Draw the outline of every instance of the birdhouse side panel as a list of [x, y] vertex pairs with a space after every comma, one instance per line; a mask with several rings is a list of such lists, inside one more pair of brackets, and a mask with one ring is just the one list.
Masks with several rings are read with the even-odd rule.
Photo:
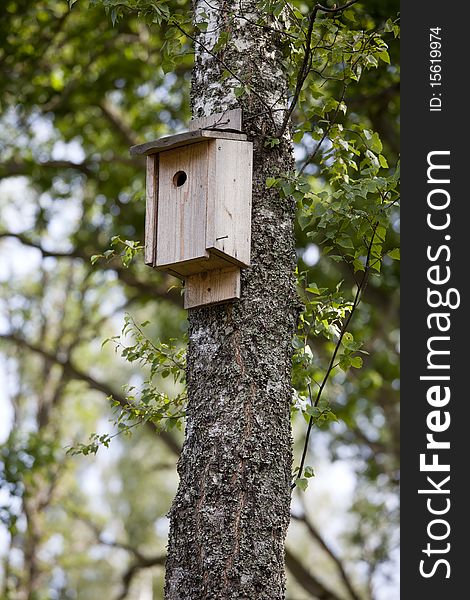
[[218, 139], [210, 145], [209, 168], [209, 186], [208, 215], [206, 237], [207, 249], [212, 253], [223, 257], [229, 262], [242, 266], [250, 266], [251, 232], [252, 169], [252, 161], [253, 151], [251, 142]]
[[153, 266], [155, 261], [156, 241], [157, 213], [157, 199], [158, 179], [157, 175], [158, 167], [158, 155], [149, 155], [146, 160], [146, 204], [145, 227], [145, 245], [144, 260], [147, 265]]
[[175, 272], [183, 272], [184, 270], [178, 270], [177, 265], [189, 261], [194, 264], [195, 259], [207, 259], [205, 232], [206, 227], [207, 197], [208, 143], [204, 142], [159, 153], [157, 234], [156, 245], [156, 267], [175, 265]]

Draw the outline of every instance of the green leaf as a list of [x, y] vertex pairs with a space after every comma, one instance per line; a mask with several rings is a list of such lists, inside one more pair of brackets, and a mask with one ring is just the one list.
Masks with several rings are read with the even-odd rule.
[[298, 217], [298, 221], [300, 226], [302, 230], [304, 230], [309, 226], [313, 219], [311, 215], [310, 214], [300, 213]]
[[315, 476], [314, 469], [310, 466], [306, 466], [304, 470], [304, 475], [306, 478], [310, 478]]
[[297, 478], [295, 481], [295, 485], [303, 491], [307, 491], [306, 490], [308, 486], [308, 479], [304, 478]]
[[377, 241], [384, 242], [386, 237], [387, 232], [385, 227], [381, 225], [380, 225], [376, 228], [374, 240], [376, 243]]
[[317, 286], [316, 283], [312, 282], [311, 282], [306, 289], [306, 291], [317, 295], [321, 294], [321, 292]]
[[337, 240], [338, 245], [339, 245], [345, 248], [354, 248], [354, 245], [351, 238], [350, 237], [346, 235], [341, 235]]
[[269, 177], [266, 179], [266, 187], [269, 188], [270, 188], [276, 185], [279, 181], [279, 178]]
[[385, 157], [381, 154], [380, 154], [378, 158], [379, 158], [379, 162], [382, 167], [384, 168], [388, 168], [388, 163]]
[[213, 52], [218, 52], [224, 48], [228, 42], [230, 33], [227, 31], [222, 31], [219, 36], [217, 41], [212, 49]]
[[309, 404], [306, 408], [304, 412], [311, 417], [312, 417], [316, 420], [318, 417], [320, 413], [320, 410], [316, 407]]
[[60, 69], [55, 69], [51, 74], [50, 79], [52, 88], [56, 91], [61, 91], [64, 87], [65, 82], [64, 81], [64, 75], [62, 70]]
[[330, 410], [329, 409], [326, 413], [326, 421], [329, 422], [338, 422], [338, 419], [336, 415]]
[[365, 266], [362, 261], [358, 259], [354, 259], [353, 264], [355, 273], [356, 272], [361, 271], [365, 271]]
[[396, 248], [388, 252], [388, 256], [394, 260], [400, 260], [400, 249], [398, 248]]
[[375, 260], [371, 263], [370, 267], [378, 273], [382, 272], [381, 271], [381, 260]]
[[352, 358], [350, 363], [353, 368], [361, 368], [363, 365], [363, 361], [361, 357], [357, 356]]
[[369, 146], [373, 153], [381, 153], [383, 148], [382, 143], [378, 134], [378, 133], [374, 132], [371, 137], [369, 141]]
[[389, 54], [386, 50], [382, 50], [377, 54], [379, 58], [383, 61], [388, 64], [390, 64], [390, 59]]
[[354, 344], [354, 339], [353, 335], [349, 332], [345, 332], [343, 336], [342, 341], [343, 345], [347, 348], [351, 348]]
[[282, 183], [281, 181], [281, 188], [284, 195], [284, 197], [288, 197], [293, 193], [294, 189], [293, 185], [291, 182], [287, 181], [283, 181]]
[[304, 339], [296, 335], [296, 336], [293, 337], [292, 342], [292, 346], [296, 349], [300, 349], [305, 347], [305, 344]]

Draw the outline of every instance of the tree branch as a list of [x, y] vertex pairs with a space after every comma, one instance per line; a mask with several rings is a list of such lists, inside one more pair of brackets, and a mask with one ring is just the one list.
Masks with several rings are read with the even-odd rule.
[[99, 527], [94, 523], [76, 511], [71, 511], [73, 516], [85, 524], [93, 533], [98, 543], [108, 547], [121, 549], [133, 555], [134, 559], [122, 576], [122, 588], [115, 600], [124, 600], [127, 596], [133, 579], [140, 570], [157, 566], [164, 566], [166, 559], [166, 555], [146, 556], [137, 549], [129, 544], [123, 542], [107, 540], [104, 537]]
[[[169, 289], [168, 275], [162, 284], [157, 284], [151, 281], [143, 281], [135, 276], [132, 270], [119, 264], [117, 260], [108, 262], [104, 262], [100, 265], [103, 270], [110, 270], [115, 271], [119, 279], [128, 286], [138, 289], [138, 291], [154, 298], [161, 298], [172, 302], [178, 306], [183, 306], [182, 297], [179, 289], [175, 288]], [[43, 257], [79, 259], [89, 264], [91, 255], [76, 248], [72, 251], [66, 252], [45, 249], [41, 244], [30, 239], [23, 234], [19, 234], [8, 232], [0, 232], [0, 239], [5, 238], [16, 239], [26, 246], [34, 248], [40, 251]]]
[[4, 163], [0, 168], [0, 178], [4, 178], [21, 175], [28, 175], [30, 171], [31, 167], [35, 166], [56, 169], [74, 169], [88, 176], [92, 174], [90, 167], [92, 163], [86, 160], [79, 163], [66, 160], [51, 160], [35, 163], [31, 161], [12, 160]]
[[133, 167], [140, 168], [144, 162], [139, 158], [128, 158], [115, 155], [110, 159], [106, 160], [100, 159], [92, 161], [86, 160], [78, 163], [67, 160], [50, 160], [36, 163], [32, 161], [13, 160], [6, 162], [0, 166], [0, 179], [23, 175], [27, 176], [31, 174], [31, 168], [36, 167], [51, 169], [70, 169], [78, 171], [87, 176], [95, 176], [97, 170], [93, 168], [99, 167], [100, 163], [104, 163], [108, 164], [112, 162], [116, 162]]
[[344, 568], [343, 563], [322, 537], [317, 529], [304, 512], [304, 515], [297, 515], [292, 512], [290, 517], [301, 522], [305, 525], [311, 536], [330, 557], [335, 564], [340, 574], [342, 580], [352, 599], [355, 600], [360, 600], [359, 596], [355, 590]]
[[308, 28], [305, 43], [305, 52], [301, 67], [297, 77], [296, 85], [293, 97], [284, 117], [284, 119], [279, 131], [276, 135], [277, 139], [281, 137], [286, 129], [290, 118], [297, 104], [301, 91], [310, 71], [312, 59], [312, 49], [311, 44], [314, 24], [319, 12], [323, 12], [333, 14], [337, 14], [343, 11], [357, 2], [359, 0], [351, 0], [341, 7], [333, 8], [325, 7], [319, 4], [315, 5], [310, 15]]
[[308, 592], [318, 600], [342, 600], [341, 598], [318, 581], [295, 556], [288, 548], [286, 548], [285, 555], [286, 566], [292, 575], [302, 588]]
[[109, 99], [104, 99], [99, 103], [99, 107], [104, 115], [117, 131], [125, 144], [129, 146], [137, 145], [139, 142], [138, 138], [130, 126], [126, 123], [124, 115], [121, 112]]
[[308, 156], [303, 165], [299, 171], [298, 176], [300, 177], [303, 173], [305, 169], [313, 160], [323, 144], [323, 143], [329, 134], [333, 125], [334, 125], [339, 114], [340, 107], [342, 102], [343, 102], [347, 87], [344, 82], [341, 96], [339, 102], [332, 119], [329, 121], [328, 126], [325, 130], [321, 138], [315, 148], [313, 152]]
[[140, 570], [156, 566], [164, 566], [166, 561], [166, 555], [158, 555], [153, 557], [143, 557], [138, 561], [133, 562], [127, 569], [122, 578], [122, 590], [116, 598], [116, 600], [124, 600], [127, 596], [133, 579]]

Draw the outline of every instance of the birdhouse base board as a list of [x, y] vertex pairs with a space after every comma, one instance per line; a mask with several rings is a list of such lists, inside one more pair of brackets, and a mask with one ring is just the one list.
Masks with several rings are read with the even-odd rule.
[[240, 266], [245, 266], [218, 251], [213, 252], [213, 249], [209, 249], [209, 252], [203, 257], [177, 262], [166, 264], [157, 264], [153, 265], [156, 270], [176, 273], [179, 278], [186, 278], [196, 274], [203, 274], [208, 271], [220, 271], [234, 268]]
[[240, 298], [240, 282], [241, 276], [239, 267], [230, 267], [222, 269], [208, 271], [188, 276], [185, 281], [184, 308], [188, 309], [206, 305], [212, 305]]

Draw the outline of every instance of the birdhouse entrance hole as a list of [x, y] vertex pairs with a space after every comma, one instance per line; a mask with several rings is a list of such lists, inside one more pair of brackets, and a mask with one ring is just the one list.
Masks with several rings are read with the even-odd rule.
[[187, 174], [183, 171], [177, 171], [173, 177], [173, 183], [175, 187], [181, 187], [187, 180]]

